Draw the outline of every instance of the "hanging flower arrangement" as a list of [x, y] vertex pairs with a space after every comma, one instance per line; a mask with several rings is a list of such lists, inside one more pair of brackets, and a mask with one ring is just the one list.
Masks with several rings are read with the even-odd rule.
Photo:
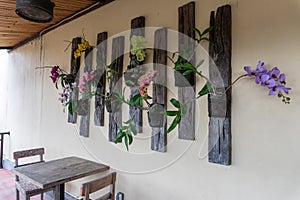
[[[120, 108], [123, 103], [139, 109], [148, 111], [149, 124], [154, 127], [160, 127], [165, 117], [168, 116], [172, 118], [172, 121], [166, 132], [171, 133], [177, 126], [187, 111], [187, 104], [191, 102], [182, 103], [174, 97], [169, 100], [174, 109], [170, 110], [164, 110], [163, 106], [154, 102], [150, 102], [152, 98], [148, 93], [148, 89], [157, 74], [157, 70], [141, 74], [140, 70], [136, 73], [130, 74], [130, 76], [124, 76], [127, 86], [138, 86], [139, 93], [128, 99], [125, 96], [125, 87], [121, 93], [113, 93], [105, 92], [104, 98], [107, 105], [110, 106], [109, 112], [113, 112], [113, 108], [116, 110]], [[82, 99], [89, 99], [94, 96], [101, 95], [97, 93], [96, 86], [98, 82], [99, 75], [97, 70], [86, 72], [79, 78], [79, 84], [76, 85], [74, 77], [64, 71], [58, 66], [54, 66], [51, 70], [51, 79], [56, 87], [60, 81], [62, 88], [59, 99], [64, 107], [69, 106], [69, 111], [73, 112], [76, 106], [72, 106], [72, 93], [75, 88], [79, 89]], [[278, 67], [273, 67], [270, 71], [266, 68], [263, 61], [259, 61], [255, 69], [250, 66], [245, 66], [244, 69], [246, 73], [240, 76], [227, 87], [223, 93], [224, 95], [240, 78], [252, 78], [256, 84], [268, 89], [268, 96], [276, 96], [281, 99], [284, 104], [289, 104], [291, 99], [288, 95], [291, 88], [286, 86], [286, 75], [280, 71]], [[203, 59], [195, 66], [184, 58], [185, 54], [189, 54], [190, 48], [180, 54], [175, 52], [169, 59], [174, 63], [173, 71], [181, 71], [183, 77], [193, 74], [195, 74], [205, 81], [204, 86], [197, 92], [197, 96], [191, 101], [195, 101], [201, 97], [210, 93], [215, 94], [215, 85], [199, 70], [205, 61]], [[133, 120], [135, 116], [131, 116], [131, 118], [123, 122], [122, 126], [118, 128], [118, 134], [115, 141], [117, 143], [124, 138], [126, 149], [133, 142], [133, 138], [137, 133]], [[143, 62], [146, 57], [146, 41], [144, 37], [140, 36], [131, 36], [131, 43], [132, 46], [131, 55], [136, 56], [137, 62]], [[74, 52], [75, 59], [81, 56], [82, 52], [93, 47], [84, 38], [82, 42]], [[199, 37], [195, 41], [198, 46], [202, 41], [206, 41], [210, 42], [206, 35], [213, 29], [210, 27], [201, 32], [197, 28], [195, 31]], [[109, 81], [113, 81], [113, 74], [117, 73], [111, 68], [112, 64], [105, 66], [107, 75]], [[86, 90], [87, 84], [92, 86], [92, 90]], [[143, 101], [148, 106], [144, 107]]]

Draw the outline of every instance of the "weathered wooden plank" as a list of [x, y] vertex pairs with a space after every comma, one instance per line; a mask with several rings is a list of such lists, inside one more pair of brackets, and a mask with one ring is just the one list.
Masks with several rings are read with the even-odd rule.
[[[113, 81], [111, 81], [109, 87], [110, 93], [121, 93], [122, 91], [122, 79], [121, 81], [123, 71], [123, 67], [124, 49], [124, 36], [120, 36], [118, 37], [113, 39], [112, 46], [112, 69], [117, 72], [113, 74]], [[118, 127], [122, 125], [122, 109], [116, 111], [115, 112], [109, 113], [109, 141], [114, 142], [117, 136], [117, 133]]]
[[[80, 121], [80, 127], [79, 134], [84, 137], [89, 137], [89, 133], [90, 115], [90, 100], [86, 100], [87, 106], [85, 109], [87, 109], [86, 114], [87, 115], [82, 115]], [[85, 51], [85, 63], [84, 72], [90, 72], [92, 71], [93, 57], [93, 50], [92, 48], [90, 49]], [[91, 85], [88, 83], [86, 83], [86, 85], [85, 89], [87, 92], [88, 94], [91, 90]]]
[[[179, 22], [178, 26], [179, 36], [178, 40], [179, 50], [181, 53], [189, 48], [189, 52], [186, 58], [189, 58], [189, 62], [195, 65], [195, 58], [193, 48], [194, 50], [194, 41], [190, 39], [195, 39], [195, 33], [193, 29], [195, 26], [195, 2], [191, 2], [181, 7], [179, 7], [178, 12]], [[178, 127], [178, 133], [180, 139], [193, 140], [195, 139], [195, 101], [191, 101], [195, 96], [195, 75], [193, 74], [188, 81], [189, 81], [191, 85], [186, 87], [178, 87], [178, 98], [181, 103], [192, 102], [187, 104], [187, 112], [185, 116], [181, 120]]]
[[208, 158], [209, 162], [225, 165], [231, 165], [231, 150], [232, 152], [231, 143], [231, 89], [225, 94], [223, 93], [225, 88], [229, 86], [232, 80], [231, 63], [231, 50], [232, 46], [231, 29], [231, 5], [225, 5], [217, 9], [217, 13], [211, 12], [210, 25], [214, 27], [213, 31], [210, 34], [210, 38], [214, 44], [210, 44], [209, 49], [210, 60], [209, 67], [209, 75], [210, 79], [216, 88], [216, 94], [212, 94], [208, 96], [208, 108], [210, 120], [209, 121], [209, 153]]
[[[131, 37], [134, 35], [140, 36], [144, 36], [145, 34], [145, 28], [144, 30], [145, 24], [145, 18], [144, 16], [140, 16], [131, 20]], [[143, 114], [142, 110], [137, 108], [138, 107], [131, 107], [130, 105], [129, 110], [129, 115], [134, 118], [133, 119], [134, 124], [138, 133], [140, 133], [142, 132], [143, 120]], [[140, 65], [144, 62], [139, 62], [136, 60], [136, 56], [130, 53], [130, 64], [128, 67], [128, 69], [130, 69], [134, 68], [138, 65]], [[131, 91], [130, 98], [134, 96], [139, 93], [138, 88], [138, 86], [135, 86], [130, 88]], [[142, 68], [137, 68], [140, 70], [142, 70]]]
[[[167, 109], [167, 81], [166, 76], [167, 78], [167, 50], [166, 52], [167, 46], [167, 28], [162, 28], [155, 31], [154, 48], [153, 63], [153, 67], [156, 72], [157, 70], [157, 75], [154, 80], [153, 89], [153, 103], [157, 103], [163, 105], [165, 110]], [[167, 152], [167, 118], [168, 117], [164, 116], [164, 122], [162, 127], [153, 127], [152, 130], [151, 149], [155, 151], [163, 152]]]
[[96, 60], [97, 64], [97, 75], [96, 79], [99, 80], [97, 86], [96, 91], [98, 95], [96, 96], [95, 97], [95, 105], [94, 120], [94, 124], [97, 126], [104, 126], [104, 115], [105, 101], [104, 94], [105, 96], [106, 78], [106, 70], [105, 68], [107, 60], [107, 36], [108, 36], [107, 32], [102, 32], [97, 35], [97, 56]]
[[[74, 58], [74, 53], [78, 46], [81, 42], [81, 38], [77, 37], [78, 38], [73, 38], [72, 43], [71, 57], [71, 61], [70, 74], [72, 74], [76, 77], [75, 81], [77, 86], [79, 82], [79, 74], [78, 74], [80, 67], [80, 58]], [[68, 122], [71, 123], [76, 123], [77, 121], [77, 114], [75, 111], [72, 116], [68, 111]], [[72, 101], [77, 101], [78, 99], [78, 89], [77, 87], [73, 89], [72, 96]]]

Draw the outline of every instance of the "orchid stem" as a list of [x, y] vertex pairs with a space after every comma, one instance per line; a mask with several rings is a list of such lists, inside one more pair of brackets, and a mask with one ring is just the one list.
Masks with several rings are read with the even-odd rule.
[[224, 93], [225, 93], [230, 89], [231, 89], [234, 84], [240, 79], [244, 77], [248, 76], [248, 74], [245, 74], [240, 76], [236, 79], [234, 80], [236, 81], [234, 81], [225, 89]]

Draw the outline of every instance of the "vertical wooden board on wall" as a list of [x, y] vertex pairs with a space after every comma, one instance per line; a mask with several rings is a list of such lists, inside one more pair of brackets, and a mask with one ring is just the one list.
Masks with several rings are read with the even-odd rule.
[[104, 126], [104, 117], [105, 99], [104, 94], [105, 96], [106, 79], [107, 49], [107, 39], [108, 35], [107, 32], [102, 32], [97, 35], [97, 55], [96, 59], [97, 67], [97, 75], [96, 79], [98, 80], [96, 91], [98, 95], [96, 96], [95, 97], [95, 105], [94, 120], [94, 124], [97, 126]]
[[[72, 41], [71, 57], [71, 61], [70, 74], [74, 75], [76, 84], [77, 86], [79, 82], [79, 78], [78, 74], [80, 67], [80, 57], [78, 58], [74, 58], [74, 53], [78, 46], [81, 42], [81, 38], [79, 37], [75, 38], [73, 38]], [[71, 123], [76, 123], [77, 121], [77, 113], [75, 112], [74, 111], [72, 116], [68, 111], [68, 122]], [[72, 95], [72, 101], [77, 101], [78, 99], [78, 89], [76, 86], [73, 90]]]
[[[114, 38], [112, 42], [112, 69], [117, 72], [113, 74], [113, 81], [111, 81], [109, 87], [110, 93], [114, 93], [115, 92], [121, 94], [122, 92], [122, 78], [123, 68], [124, 48], [124, 36], [121, 36]], [[114, 142], [117, 136], [118, 127], [122, 125], [122, 109], [120, 109], [114, 112], [110, 113], [109, 114], [109, 141]]]
[[[154, 48], [153, 63], [153, 67], [156, 72], [157, 70], [157, 75], [154, 80], [153, 89], [153, 103], [157, 103], [163, 105], [165, 110], [167, 109], [167, 66], [167, 28], [162, 28], [155, 31]], [[164, 118], [164, 122], [162, 127], [152, 127], [151, 149], [155, 151], [162, 152], [167, 152], [167, 117], [165, 114]]]
[[[179, 35], [178, 40], [179, 52], [183, 53], [182, 52], [188, 49], [194, 49], [194, 41], [190, 40], [190, 38], [195, 39], [195, 32], [193, 29], [195, 26], [195, 2], [191, 2], [183, 6], [178, 8], [178, 27]], [[181, 120], [178, 127], [178, 133], [180, 139], [191, 140], [195, 140], [195, 101], [191, 101], [193, 102], [187, 104], [187, 112], [185, 116]], [[178, 100], [182, 103], [190, 102], [195, 96], [195, 77], [194, 73], [188, 81], [192, 84], [187, 87], [178, 87]], [[190, 51], [192, 52], [187, 57], [192, 64], [195, 64], [195, 58], [194, 51]]]
[[232, 149], [231, 134], [231, 89], [224, 94], [225, 89], [230, 85], [232, 80], [231, 57], [232, 44], [231, 29], [231, 5], [225, 5], [217, 9], [216, 17], [214, 12], [211, 13], [210, 21], [210, 25], [214, 27], [213, 31], [210, 34], [210, 38], [213, 42], [209, 47], [210, 62], [209, 67], [209, 76], [212, 83], [216, 89], [216, 94], [212, 94], [208, 96], [209, 126], [209, 143], [208, 147], [209, 153], [208, 158], [209, 162], [224, 165], [231, 165], [231, 153]]
[[[90, 117], [90, 100], [85, 100], [87, 104], [86, 110], [87, 109], [86, 115], [82, 115], [80, 121], [79, 135], [83, 136], [84, 137], [89, 137], [89, 133]], [[90, 72], [92, 71], [93, 57], [93, 50], [92, 48], [90, 49], [85, 51], [85, 58], [84, 62], [85, 62], [84, 72]], [[88, 93], [91, 92], [91, 85], [87, 83], [85, 87], [85, 91]]]
[[[145, 36], [145, 18], [144, 16], [140, 16], [131, 20], [131, 33], [130, 38], [134, 35], [141, 36]], [[143, 119], [143, 114], [142, 110], [135, 107], [131, 107], [130, 105], [129, 109], [129, 113], [131, 117], [134, 115], [133, 121], [135, 125], [136, 129], [138, 133], [142, 133]], [[128, 66], [128, 70], [129, 68], [131, 69], [137, 66], [135, 56], [130, 53], [130, 65]], [[130, 87], [131, 92], [130, 94], [130, 98], [134, 96], [139, 93], [138, 88], [138, 86], [134, 87]], [[139, 68], [139, 69], [143, 70], [140, 68]], [[138, 63], [141, 64], [143, 63]]]

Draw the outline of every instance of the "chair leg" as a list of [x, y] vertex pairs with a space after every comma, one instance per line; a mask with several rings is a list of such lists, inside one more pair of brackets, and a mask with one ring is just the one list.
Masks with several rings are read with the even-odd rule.
[[18, 190], [16, 188], [16, 200], [19, 200], [20, 199], [20, 195]]
[[30, 195], [26, 195], [26, 200], [30, 200]]
[[43, 200], [43, 195], [44, 197], [43, 193], [44, 194], [42, 191], [41, 196], [41, 200]]

